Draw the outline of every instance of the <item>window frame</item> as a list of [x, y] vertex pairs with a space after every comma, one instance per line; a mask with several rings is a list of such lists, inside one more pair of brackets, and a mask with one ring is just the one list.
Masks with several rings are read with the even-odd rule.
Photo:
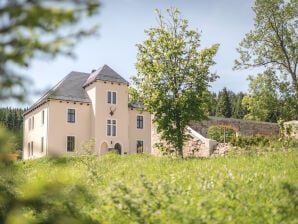
[[[67, 123], [76, 123], [76, 109], [74, 108], [67, 108]], [[75, 113], [70, 113], [70, 111], [72, 111]]]
[[111, 90], [107, 91], [107, 103], [110, 104], [116, 105], [117, 103], [117, 92], [115, 91], [109, 91]]
[[44, 151], [44, 137], [41, 137], [41, 153], [45, 152]]
[[[137, 140], [136, 143], [136, 152], [139, 153], [144, 153], [144, 141], [142, 140]], [[139, 147], [141, 147], [141, 150], [139, 150]]]
[[106, 136], [112, 137], [116, 137], [117, 135], [117, 120], [115, 119], [107, 119], [106, 124]]
[[[137, 115], [137, 124], [136, 125], [137, 129], [144, 129], [144, 116], [142, 115]], [[138, 119], [141, 118], [143, 119]]]
[[31, 155], [32, 157], [34, 153], [34, 149], [33, 151], [34, 147], [33, 141], [31, 141]]
[[45, 118], [45, 110], [42, 110], [41, 119], [41, 123], [42, 125], [46, 122], [44, 122]]
[[28, 157], [32, 156], [31, 155], [31, 143], [29, 141], [27, 145], [28, 149]]
[[[68, 135], [66, 138], [66, 151], [69, 153], [71, 153], [75, 151], [76, 139], [74, 135]], [[69, 143], [72, 143], [68, 141], [70, 140], [68, 139], [73, 139], [72, 146], [72, 150], [69, 150]]]

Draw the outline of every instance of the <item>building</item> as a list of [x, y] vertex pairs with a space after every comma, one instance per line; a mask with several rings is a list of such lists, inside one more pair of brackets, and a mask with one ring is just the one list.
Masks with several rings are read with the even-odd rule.
[[148, 112], [142, 111], [140, 106], [129, 103], [128, 87], [129, 83], [122, 77], [108, 66], [104, 66], [89, 73], [75, 72], [71, 72], [24, 113], [24, 134], [23, 159], [37, 158], [47, 155], [56, 155], [71, 154], [83, 144], [92, 139], [96, 140], [93, 149], [93, 153], [102, 155], [112, 150], [116, 150], [119, 154], [126, 154], [140, 152], [151, 153], [151, 116]]

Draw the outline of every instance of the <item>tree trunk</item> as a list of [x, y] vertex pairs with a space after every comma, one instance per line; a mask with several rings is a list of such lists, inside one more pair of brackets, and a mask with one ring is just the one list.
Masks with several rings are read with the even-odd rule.
[[184, 134], [182, 129], [181, 128], [181, 121], [179, 116], [177, 116], [176, 119], [177, 136], [177, 140], [176, 144], [177, 144], [176, 146], [178, 150], [179, 155], [183, 158], [183, 141], [184, 143], [183, 134]]
[[[293, 79], [293, 83], [295, 94], [295, 106], [294, 104], [295, 110], [296, 115], [295, 113], [295, 119], [298, 120], [298, 86], [297, 79]], [[293, 75], [292, 76], [293, 78]]]

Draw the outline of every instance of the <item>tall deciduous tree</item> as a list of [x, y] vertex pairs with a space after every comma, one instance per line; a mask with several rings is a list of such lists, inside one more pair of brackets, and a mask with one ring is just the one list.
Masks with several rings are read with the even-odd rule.
[[24, 98], [24, 83], [25, 79], [19, 74], [15, 72], [15, 67], [25, 67], [29, 66], [30, 61], [33, 57], [48, 56], [53, 57], [57, 55], [71, 55], [74, 44], [82, 37], [93, 34], [97, 28], [96, 26], [84, 27], [78, 23], [83, 19], [95, 15], [100, 7], [98, 0], [54, 0], [50, 1], [36, 0], [5, 0], [0, 2], [0, 19], [1, 23], [0, 28], [0, 100], [15, 98], [21, 100]]
[[147, 38], [143, 43], [137, 45], [138, 49], [136, 68], [138, 74], [132, 78], [133, 83], [132, 96], [135, 101], [139, 101], [144, 103], [144, 109], [154, 114], [154, 121], [162, 138], [175, 148], [181, 156], [183, 144], [187, 136], [185, 132], [185, 127], [193, 120], [200, 120], [205, 119], [208, 108], [207, 104], [209, 83], [215, 80], [217, 75], [210, 73], [209, 67], [215, 64], [213, 59], [218, 49], [218, 43], [208, 48], [200, 50], [200, 33], [194, 30], [188, 29], [188, 21], [181, 18], [180, 13], [177, 9], [167, 9], [168, 17], [166, 18], [162, 15], [160, 11], [156, 10], [158, 17], [158, 26], [145, 31]]
[[298, 38], [297, 34], [298, 28], [298, 0], [291, 0], [287, 1], [283, 0], [256, 0], [253, 9], [256, 15], [255, 18], [254, 29], [249, 32], [242, 41], [239, 48], [237, 49], [240, 54], [240, 59], [235, 61], [235, 68], [263, 67], [278, 71], [281, 76], [287, 75], [289, 79], [296, 99], [294, 104], [296, 112], [296, 118], [298, 118], [298, 82], [297, 78], [298, 50]]
[[249, 88], [249, 94], [244, 97], [242, 102], [244, 107], [247, 108], [248, 112], [245, 116], [245, 119], [264, 121], [272, 122], [276, 122], [280, 119], [287, 120], [291, 120], [295, 118], [295, 109], [293, 108], [294, 102], [295, 97], [288, 93], [291, 93], [290, 87], [288, 81], [280, 81], [277, 76], [275, 72], [268, 70], [264, 72], [257, 75], [257, 77], [249, 76], [248, 80], [250, 81]]

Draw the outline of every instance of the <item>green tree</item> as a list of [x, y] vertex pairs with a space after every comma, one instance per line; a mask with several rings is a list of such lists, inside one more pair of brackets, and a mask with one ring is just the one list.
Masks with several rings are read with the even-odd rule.
[[291, 0], [287, 1], [281, 0], [256, 0], [253, 9], [256, 15], [254, 21], [254, 29], [249, 32], [242, 41], [239, 48], [237, 49], [240, 55], [240, 59], [235, 61], [235, 69], [257, 67], [269, 68], [278, 71], [281, 79], [285, 75], [290, 81], [291, 87], [296, 99], [294, 103], [296, 114], [296, 118], [298, 118], [298, 82], [297, 78], [298, 48], [298, 38], [297, 34], [298, 24], [297, 17], [298, 19], [298, 0]]
[[241, 92], [235, 95], [235, 101], [233, 103], [233, 113], [232, 117], [238, 119], [243, 119], [246, 114], [248, 113], [245, 107], [243, 107], [242, 102], [243, 99], [245, 95], [245, 94]]
[[208, 112], [209, 116], [215, 116], [216, 112], [217, 104], [217, 94], [215, 93], [209, 93], [208, 102], [209, 103], [208, 106]]
[[[248, 112], [245, 116], [245, 119], [264, 121], [273, 122], [277, 122], [278, 119], [290, 120], [295, 117], [295, 109], [293, 108], [294, 102], [294, 96], [289, 95], [289, 86], [288, 82], [279, 82], [277, 75], [272, 71], [268, 70], [263, 73], [258, 74], [257, 77], [249, 76], [248, 80], [250, 81], [249, 88], [249, 94], [244, 97], [242, 102], [244, 107], [247, 108]], [[283, 90], [283, 92], [280, 91]]]
[[0, 100], [4, 100], [12, 98], [23, 100], [26, 92], [25, 84], [26, 79], [16, 72], [16, 68], [21, 68], [28, 67], [31, 59], [38, 56], [42, 56], [53, 57], [59, 55], [71, 56], [73, 47], [81, 37], [94, 34], [97, 28], [96, 26], [88, 27], [83, 27], [78, 23], [83, 19], [95, 15], [99, 8], [99, 2], [96, 0], [79, 0], [75, 1], [67, 0], [54, 0], [50, 1], [34, 0], [3, 0], [0, 5], [0, 18], [1, 22], [0, 33]]
[[216, 116], [220, 117], [224, 117], [229, 118], [232, 116], [232, 106], [230, 98], [230, 94], [229, 94], [227, 89], [225, 86], [222, 91], [220, 91], [218, 96], [216, 112]]
[[157, 131], [161, 134], [161, 138], [169, 143], [182, 156], [182, 147], [187, 136], [185, 132], [185, 127], [193, 120], [200, 120], [205, 119], [208, 111], [207, 100], [209, 95], [208, 90], [208, 84], [216, 79], [216, 75], [210, 73], [209, 68], [216, 63], [213, 59], [220, 45], [216, 44], [206, 49], [199, 50], [200, 44], [200, 33], [194, 30], [188, 29], [188, 21], [181, 18], [180, 13], [177, 9], [167, 9], [168, 18], [165, 18], [160, 11], [156, 10], [158, 17], [158, 26], [145, 31], [147, 38], [142, 44], [137, 44], [138, 50], [136, 67], [137, 71], [137, 75], [132, 78], [134, 89], [131, 90], [133, 101], [144, 102], [144, 109], [154, 114], [154, 122], [157, 126]]

